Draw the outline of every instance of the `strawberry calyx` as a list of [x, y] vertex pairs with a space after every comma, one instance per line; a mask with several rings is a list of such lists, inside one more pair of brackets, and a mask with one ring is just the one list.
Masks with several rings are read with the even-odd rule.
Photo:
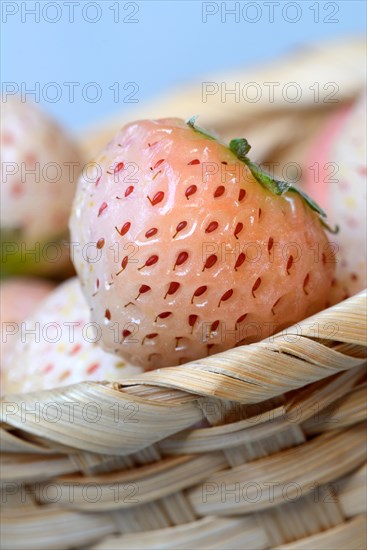
[[[308, 206], [319, 215], [320, 222], [329, 232], [336, 234], [339, 230], [338, 226], [332, 227], [326, 222], [327, 215], [323, 209], [310, 197], [304, 192], [290, 183], [274, 178], [257, 164], [251, 161], [247, 155], [252, 147], [245, 138], [236, 138], [231, 140], [228, 146], [230, 150], [238, 159], [246, 164], [252, 175], [262, 186], [276, 195], [283, 195], [288, 192], [293, 192], [301, 196]], [[220, 141], [215, 136], [195, 124], [197, 116], [192, 116], [187, 122], [188, 126], [205, 137], [209, 139]]]
[[274, 178], [260, 167], [259, 165], [252, 162], [247, 156], [247, 154], [250, 150], [251, 146], [245, 138], [237, 138], [230, 141], [229, 145], [229, 149], [236, 155], [238, 159], [244, 162], [256, 180], [264, 187], [276, 195], [282, 195], [289, 191], [293, 191], [299, 193], [309, 206], [321, 216], [326, 218], [326, 213], [321, 208], [321, 207], [306, 194], [291, 184], [282, 180], [278, 180]]
[[247, 155], [251, 148], [251, 146], [245, 138], [237, 138], [230, 141], [229, 145], [229, 149], [236, 155], [238, 159], [245, 163], [253, 176], [262, 186], [276, 195], [282, 195], [288, 192], [293, 192], [301, 196], [308, 206], [319, 215], [320, 221], [325, 228], [330, 232], [334, 234], [338, 233], [340, 227], [336, 226], [333, 228], [327, 223], [325, 219], [327, 215], [323, 209], [308, 195], [304, 192], [290, 183], [274, 178], [264, 170], [257, 164], [252, 162]]

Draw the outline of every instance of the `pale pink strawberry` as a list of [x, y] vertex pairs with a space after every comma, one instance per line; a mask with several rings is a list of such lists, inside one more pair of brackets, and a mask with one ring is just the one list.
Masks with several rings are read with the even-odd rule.
[[80, 180], [71, 220], [72, 240], [80, 244], [75, 250], [74, 261], [95, 321], [103, 326], [103, 346], [145, 369], [177, 364], [225, 350], [238, 344], [259, 340], [325, 307], [334, 271], [334, 263], [319, 216], [305, 199], [283, 182], [277, 182], [265, 175], [246, 157], [249, 147], [245, 140], [232, 140], [230, 149], [196, 127], [178, 119], [133, 122], [121, 130], [96, 161], [101, 168], [93, 181]]
[[20, 323], [30, 316], [37, 308], [39, 304], [54, 288], [54, 284], [48, 281], [42, 279], [28, 278], [11, 278], [0, 283], [0, 311], [1, 327], [0, 360], [1, 372], [7, 368], [8, 358], [12, 348], [16, 342]]
[[328, 212], [331, 220], [339, 225], [339, 233], [333, 237], [338, 259], [337, 268], [329, 303], [334, 304], [366, 288], [367, 256], [367, 228], [366, 223], [367, 191], [366, 180], [367, 174], [366, 153], [367, 149], [366, 132], [367, 123], [366, 116], [366, 96], [364, 95], [353, 106], [344, 107], [332, 116], [323, 133], [318, 137], [307, 158], [305, 188]]
[[[78, 176], [83, 166], [81, 156], [76, 146], [60, 127], [33, 102], [22, 102], [19, 97], [11, 96], [1, 103], [2, 123], [1, 128], [1, 223], [2, 241], [15, 244], [6, 249], [6, 258], [2, 250], [2, 269], [9, 274], [22, 272], [33, 273], [54, 271], [56, 261], [52, 261], [58, 254], [57, 248], [50, 247], [47, 251], [46, 244], [66, 236], [69, 213]], [[37, 257], [24, 253], [28, 250], [35, 250], [35, 246], [40, 246], [40, 251]]]
[[86, 380], [117, 380], [127, 376], [139, 374], [140, 369], [129, 365], [119, 357], [104, 351], [98, 344], [100, 333], [97, 325], [89, 323], [90, 310], [81, 291], [79, 281], [75, 278], [68, 280], [53, 291], [40, 305], [36, 312], [19, 326], [18, 339], [9, 359], [1, 393], [20, 393], [63, 386]]

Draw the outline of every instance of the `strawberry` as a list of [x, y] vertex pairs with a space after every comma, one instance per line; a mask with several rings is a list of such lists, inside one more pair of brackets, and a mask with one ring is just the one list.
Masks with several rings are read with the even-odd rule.
[[364, 289], [366, 285], [367, 266], [366, 257], [367, 234], [366, 217], [366, 178], [367, 174], [366, 155], [366, 125], [366, 98], [364, 94], [354, 105], [342, 108], [332, 116], [327, 126], [317, 139], [308, 155], [305, 188], [309, 192], [327, 209], [331, 219], [337, 220], [341, 231], [333, 240], [338, 259], [336, 272], [329, 304], [334, 304]]
[[0, 362], [1, 370], [6, 369], [9, 354], [16, 341], [17, 329], [20, 323], [32, 314], [36, 310], [39, 303], [42, 300], [51, 292], [54, 286], [51, 282], [42, 279], [24, 278], [11, 278], [0, 283], [0, 316], [2, 325], [1, 332], [2, 333], [0, 346], [1, 358]]
[[18, 338], [8, 362], [8, 367], [5, 372], [2, 391], [10, 394], [47, 389], [79, 382], [85, 380], [116, 380], [132, 374], [139, 374], [139, 368], [128, 365], [117, 356], [106, 352], [97, 344], [101, 334], [96, 324], [92, 325], [89, 320], [89, 309], [81, 290], [78, 279], [73, 277], [55, 289], [40, 305], [36, 312], [19, 326]]
[[232, 140], [228, 148], [195, 125], [194, 120], [165, 119], [134, 122], [123, 128], [95, 161], [96, 177], [88, 181], [81, 179], [73, 207], [70, 224], [74, 250], [74, 262], [95, 321], [103, 326], [102, 340], [104, 347], [147, 369], [179, 364], [225, 350], [234, 346], [259, 340], [325, 307], [334, 272], [334, 265], [320, 216], [324, 215], [313, 201], [288, 184], [273, 179], [246, 157], [250, 147], [245, 139]]
[[[67, 258], [66, 249], [51, 245], [48, 249], [47, 244], [58, 240], [66, 234], [69, 213], [75, 190], [75, 184], [82, 167], [81, 156], [76, 147], [60, 128], [34, 104], [30, 102], [24, 103], [14, 95], [2, 103], [1, 150], [2, 155], [1, 162], [2, 169], [1, 186], [1, 215], [2, 269], [5, 274], [20, 273], [43, 273], [54, 271], [60, 267], [54, 259], [63, 252]], [[36, 254], [26, 253], [36, 249]]]

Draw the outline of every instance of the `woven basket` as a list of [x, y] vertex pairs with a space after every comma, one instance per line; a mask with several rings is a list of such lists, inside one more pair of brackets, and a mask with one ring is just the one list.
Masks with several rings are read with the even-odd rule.
[[[85, 382], [64, 388], [2, 398], [2, 450], [2, 547], [7, 550], [88, 548], [103, 549], [268, 549], [357, 550], [366, 548], [366, 514], [365, 371], [367, 352], [366, 290], [260, 343], [244, 346], [178, 367], [162, 369], [118, 382]], [[361, 85], [359, 80], [351, 93], [351, 85], [345, 101], [357, 93]], [[85, 142], [85, 149], [93, 150], [98, 138]], [[106, 136], [114, 130], [109, 123], [99, 135]]]

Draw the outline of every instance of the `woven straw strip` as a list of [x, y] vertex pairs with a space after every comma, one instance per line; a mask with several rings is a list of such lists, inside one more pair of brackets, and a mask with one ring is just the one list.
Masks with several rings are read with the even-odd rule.
[[[264, 549], [268, 547], [266, 535], [264, 531], [253, 518], [230, 519], [212, 518], [206, 518], [188, 525], [176, 527], [156, 532], [141, 533], [139, 537], [132, 535], [110, 538], [94, 547], [99, 550], [142, 549], [162, 550], [167, 549], [191, 549], [196, 547], [205, 548], [241, 548]], [[240, 541], [243, 546], [238, 546]]]
[[364, 465], [351, 475], [341, 479], [333, 483], [335, 490], [344, 513], [346, 517], [351, 517], [355, 515], [362, 514], [367, 512], [367, 467], [365, 463]]
[[[208, 477], [203, 485], [199, 485], [189, 493], [190, 500], [194, 509], [201, 515], [229, 515], [235, 513], [246, 513], [278, 504], [285, 498], [282, 492], [283, 486], [288, 484], [295, 498], [300, 490], [302, 495], [310, 491], [316, 482], [321, 485], [344, 475], [362, 464], [365, 459], [365, 443], [364, 438], [365, 426], [360, 424], [339, 432], [320, 436], [304, 444], [271, 456]], [[242, 488], [251, 483], [255, 484], [249, 489], [255, 493], [260, 486], [262, 489], [261, 498], [256, 498], [256, 494], [252, 495], [252, 500], [238, 498]], [[222, 499], [223, 495], [219, 487], [225, 487], [228, 492], [224, 503]], [[278, 485], [274, 487], [274, 493], [270, 496], [270, 490], [275, 479]], [[335, 463], [329, 462], [333, 454], [337, 459]], [[296, 480], [293, 489], [290, 485]]]
[[[3, 400], [3, 418], [18, 428], [47, 439], [56, 441], [58, 445], [62, 443], [70, 447], [108, 454], [126, 455], [148, 446], [166, 436], [186, 428], [201, 420], [202, 414], [193, 396], [188, 403], [169, 404], [164, 402], [155, 402], [119, 392], [103, 384], [85, 382], [73, 386], [32, 394], [12, 396]], [[90, 408], [94, 414], [97, 410], [98, 421], [89, 421], [86, 412]], [[73, 422], [70, 421], [70, 403], [74, 410]], [[53, 420], [56, 410], [57, 422]], [[30, 411], [36, 411], [33, 415]]]
[[346, 548], [356, 550], [365, 550], [366, 546], [366, 516], [358, 516], [350, 521], [334, 528], [329, 531], [322, 533], [284, 545], [278, 546], [273, 550], [309, 550], [322, 549], [345, 550]]
[[47, 477], [51, 478], [56, 475], [60, 475], [60, 472], [66, 473], [75, 471], [75, 466], [68, 456], [46, 456], [39, 457], [35, 455], [17, 455], [15, 460], [11, 454], [2, 453], [1, 458], [1, 468], [2, 472], [1, 479], [1, 483], [14, 482], [20, 481], [27, 483], [45, 479], [45, 472], [47, 472]]
[[[227, 463], [223, 455], [213, 453], [185, 461], [181, 464], [143, 478], [137, 478], [135, 470], [129, 477], [126, 472], [117, 473], [114, 477], [108, 474], [105, 480], [101, 475], [97, 478], [74, 478], [70, 482], [66, 479], [55, 480], [52, 484], [58, 483], [59, 503], [66, 507], [70, 505], [69, 494], [74, 483], [73, 493], [74, 497], [72, 505], [74, 509], [93, 511], [102, 510], [111, 510], [121, 508], [128, 508], [140, 505], [174, 493], [182, 489], [190, 487], [206, 479], [209, 475], [226, 467]], [[86, 500], [83, 496], [85, 492], [85, 487], [98, 483], [99, 491], [99, 496], [96, 502]], [[44, 487], [43, 495], [48, 495], [47, 482]], [[120, 496], [117, 500], [116, 495]]]
[[[173, 528], [169, 530], [131, 535], [120, 537], [107, 538], [104, 542], [93, 547], [97, 550], [160, 549], [190, 549], [200, 544], [200, 548], [221, 549], [239, 549], [248, 548], [252, 550], [264, 550], [269, 548], [269, 541], [263, 528], [251, 517], [246, 517], [238, 520], [230, 519], [209, 518], [195, 523], [184, 531], [180, 528]], [[358, 516], [349, 522], [337, 526], [322, 533], [293, 542], [288, 545], [278, 546], [275, 550], [285, 549], [289, 550], [300, 549], [310, 550], [321, 549], [345, 550], [347, 548], [353, 548], [353, 550], [365, 550], [365, 520], [364, 516]]]
[[302, 428], [308, 436], [314, 435], [329, 430], [338, 429], [352, 425], [361, 422], [366, 419], [367, 415], [366, 388], [366, 384], [353, 390], [341, 400], [337, 400], [332, 406], [324, 410], [318, 415], [310, 419], [302, 425]]
[[7, 430], [12, 428], [8, 425], [6, 430], [5, 427], [0, 427], [0, 446], [3, 452], [22, 453], [28, 453], [45, 454], [45, 455], [53, 453], [53, 450], [45, 446], [44, 441], [42, 445], [38, 445], [34, 442], [27, 441], [26, 439], [21, 439], [9, 431]]
[[71, 476], [62, 474], [62, 481], [71, 481], [96, 482], [107, 483], [116, 481], [121, 482], [129, 482], [137, 480], [142, 480], [153, 475], [158, 475], [172, 469], [180, 468], [183, 466], [187, 465], [194, 456], [187, 455], [183, 455], [178, 457], [168, 457], [142, 465], [130, 466], [130, 468], [124, 470], [114, 471], [107, 471], [104, 473], [86, 475], [85, 473], [73, 475]]
[[[21, 518], [18, 511], [13, 515], [2, 511], [2, 548], [9, 550], [55, 550], [67, 548], [74, 548], [80, 545], [89, 545], [93, 542], [113, 532], [113, 523], [107, 514], [84, 514], [67, 511], [55, 506], [34, 508], [29, 510], [21, 509]], [[45, 527], [53, 525], [51, 530]]]

